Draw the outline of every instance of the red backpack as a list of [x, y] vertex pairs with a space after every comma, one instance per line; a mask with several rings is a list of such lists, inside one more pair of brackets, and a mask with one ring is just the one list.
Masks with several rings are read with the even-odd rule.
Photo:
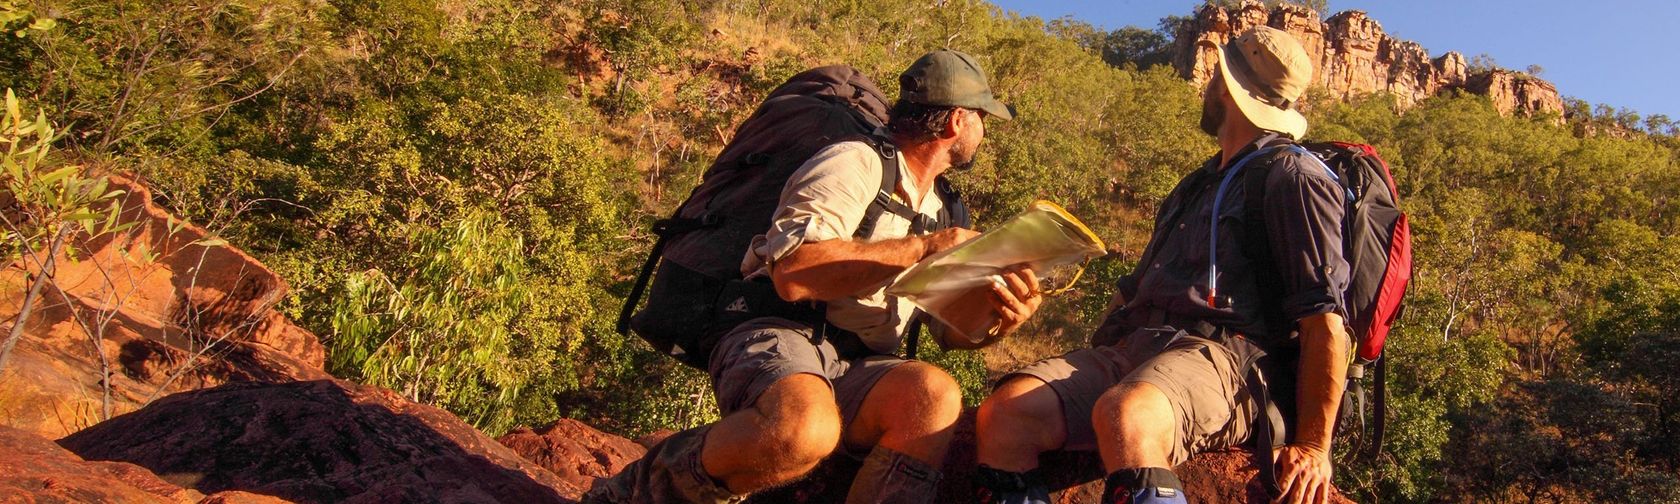
[[1350, 281], [1344, 296], [1352, 335], [1356, 343], [1355, 360], [1349, 371], [1349, 385], [1342, 409], [1344, 419], [1356, 413], [1360, 430], [1365, 431], [1365, 395], [1362, 383], [1366, 366], [1374, 369], [1374, 425], [1363, 451], [1374, 458], [1380, 449], [1386, 426], [1387, 405], [1385, 344], [1391, 328], [1403, 310], [1403, 302], [1412, 274], [1411, 234], [1408, 217], [1399, 207], [1397, 187], [1387, 164], [1370, 145], [1338, 142], [1310, 143], [1302, 146], [1325, 164], [1348, 192], [1344, 219], [1343, 253], [1350, 266]]
[[[1225, 175], [1216, 198], [1216, 207], [1239, 171], [1249, 194], [1245, 202], [1249, 212], [1257, 212], [1263, 199], [1265, 170], [1241, 168], [1253, 158], [1292, 151], [1310, 154], [1344, 190], [1343, 254], [1350, 267], [1350, 281], [1344, 296], [1351, 336], [1356, 343], [1356, 358], [1348, 373], [1349, 384], [1341, 408], [1342, 425], [1348, 426], [1356, 421], [1360, 431], [1365, 431], [1365, 395], [1362, 383], [1366, 365], [1374, 368], [1374, 427], [1356, 450], [1372, 458], [1378, 453], [1385, 433], [1387, 409], [1385, 342], [1392, 327], [1402, 310], [1404, 297], [1412, 274], [1411, 235], [1407, 216], [1398, 206], [1398, 191], [1388, 166], [1370, 145], [1336, 142], [1295, 144], [1258, 151], [1239, 161]], [[1209, 293], [1216, 291], [1217, 264], [1210, 264]], [[1263, 473], [1269, 472], [1270, 456], [1256, 457]], [[1210, 240], [1210, 252], [1216, 245], [1216, 233]], [[1278, 444], [1283, 436], [1278, 436], [1270, 442]]]

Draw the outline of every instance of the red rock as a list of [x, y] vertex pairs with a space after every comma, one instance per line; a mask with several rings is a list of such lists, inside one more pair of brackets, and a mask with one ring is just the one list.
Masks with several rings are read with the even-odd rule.
[[1489, 96], [1498, 110], [1504, 114], [1522, 113], [1526, 114], [1538, 111], [1561, 111], [1564, 105], [1554, 85], [1548, 82], [1524, 73], [1505, 70], [1495, 70], [1473, 76], [1465, 83], [1464, 88], [1473, 93]]
[[663, 441], [670, 436], [678, 432], [670, 429], [658, 429], [643, 436], [636, 439], [635, 443], [645, 448], [650, 449], [655, 445]]
[[[1221, 44], [1256, 26], [1269, 26], [1294, 34], [1314, 63], [1314, 84], [1341, 99], [1374, 92], [1390, 92], [1403, 107], [1451, 89], [1464, 89], [1491, 97], [1502, 113], [1562, 112], [1562, 102], [1554, 86], [1538, 78], [1505, 70], [1471, 76], [1462, 53], [1453, 52], [1431, 59], [1428, 51], [1418, 43], [1389, 36], [1377, 21], [1360, 10], [1343, 11], [1320, 22], [1318, 13], [1305, 6], [1284, 2], [1269, 8], [1259, 1], [1249, 0], [1229, 9], [1210, 3], [1198, 9], [1190, 21], [1178, 27], [1172, 62], [1181, 75], [1200, 87], [1216, 74], [1218, 58], [1214, 50], [1197, 45], [1204, 41]], [[1522, 75], [1523, 79], [1508, 79], [1508, 75]]]
[[[1270, 501], [1261, 482], [1257, 477], [1258, 471], [1251, 463], [1253, 454], [1245, 449], [1233, 448], [1227, 450], [1200, 454], [1174, 470], [1185, 484], [1185, 490], [1193, 502], [1244, 502], [1256, 504], [1266, 504]], [[1354, 502], [1338, 492], [1330, 497], [1331, 504], [1350, 504]]]
[[291, 501], [271, 496], [240, 491], [225, 491], [213, 494], [198, 502], [198, 504], [291, 504]]
[[49, 440], [29, 432], [0, 426], [0, 502], [125, 503], [189, 503], [197, 501], [200, 494], [168, 483], [146, 469], [131, 464], [111, 462], [88, 462]]
[[160, 474], [195, 474], [191, 486], [205, 493], [239, 490], [303, 502], [391, 502], [412, 501], [541, 503], [574, 501], [583, 489], [524, 459], [445, 411], [409, 401], [390, 391], [336, 380], [276, 384], [238, 383], [169, 396], [138, 411], [109, 420], [62, 439], [59, 443], [88, 459], [132, 462]]
[[[133, 411], [159, 396], [236, 381], [287, 381], [328, 378], [321, 369], [325, 351], [318, 338], [271, 308], [287, 293], [286, 283], [258, 261], [232, 246], [208, 246], [209, 231], [179, 221], [152, 203], [151, 194], [144, 186], [122, 177], [111, 177], [111, 188], [126, 191], [120, 199], [119, 222], [135, 224], [125, 232], [75, 243], [78, 260], [59, 260], [54, 276], [56, 288], [46, 289], [6, 367], [0, 374], [0, 423], [55, 439], [104, 419], [101, 359], [109, 365], [112, 415]], [[20, 262], [0, 269], [0, 317], [11, 318], [20, 308], [29, 277], [35, 270]], [[97, 335], [97, 346], [88, 336], [89, 329]], [[96, 323], [107, 316], [110, 323]]]
[[603, 432], [576, 420], [564, 419], [538, 432], [521, 427], [496, 440], [514, 452], [550, 471], [564, 480], [580, 488], [588, 488], [594, 479], [611, 476], [646, 454], [646, 448], [625, 438]]

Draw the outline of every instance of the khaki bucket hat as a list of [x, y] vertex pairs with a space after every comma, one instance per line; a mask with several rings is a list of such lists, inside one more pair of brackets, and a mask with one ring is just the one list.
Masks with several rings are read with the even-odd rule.
[[1258, 127], [1290, 135], [1297, 140], [1303, 138], [1308, 126], [1305, 116], [1293, 108], [1311, 83], [1313, 68], [1308, 55], [1296, 38], [1284, 31], [1264, 26], [1260, 26], [1246, 32], [1222, 47], [1205, 40], [1202, 44], [1218, 48], [1220, 68], [1223, 80], [1243, 115]]

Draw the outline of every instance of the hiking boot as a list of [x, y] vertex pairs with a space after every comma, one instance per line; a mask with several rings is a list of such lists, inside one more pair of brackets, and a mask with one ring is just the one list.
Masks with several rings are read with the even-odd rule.
[[707, 504], [741, 502], [745, 497], [732, 494], [719, 482], [706, 473], [700, 462], [703, 440], [711, 425], [678, 432], [652, 447], [643, 458], [627, 466], [615, 476], [596, 480], [582, 500], [586, 504], [654, 504], [680, 502]]
[[1149, 487], [1127, 494], [1109, 495], [1108, 500], [1102, 501], [1106, 504], [1189, 504], [1182, 490], [1165, 487]]
[[1169, 468], [1135, 468], [1118, 470], [1105, 477], [1103, 504], [1188, 504], [1179, 479]]
[[1021, 472], [1003, 471], [986, 465], [980, 465], [975, 473], [978, 486], [978, 502], [985, 504], [1049, 504], [1050, 498], [1047, 486], [1043, 482], [1037, 469]]
[[884, 447], [876, 446], [866, 458], [856, 475], [847, 497], [847, 504], [872, 504], [889, 503], [922, 504], [934, 501], [942, 475], [940, 471], [926, 463]]

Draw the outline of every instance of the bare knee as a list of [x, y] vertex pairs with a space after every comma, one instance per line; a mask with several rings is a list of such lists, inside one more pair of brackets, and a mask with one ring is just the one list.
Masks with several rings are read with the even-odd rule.
[[1065, 423], [1059, 398], [1043, 380], [1026, 376], [1020, 376], [1006, 381], [982, 402], [977, 412], [977, 437], [980, 462], [999, 469], [1022, 471], [1036, 467], [1038, 454], [1062, 447], [1066, 440]]
[[909, 420], [923, 420], [938, 424], [954, 423], [961, 411], [962, 399], [960, 385], [947, 372], [935, 366], [920, 362], [907, 362], [890, 371], [876, 384], [876, 389], [890, 392], [893, 403], [899, 405], [898, 412], [893, 418]]
[[1054, 423], [1060, 425], [1060, 405], [1054, 394], [1045, 383], [1037, 378], [1018, 376], [1003, 383], [980, 404], [977, 413], [977, 432], [983, 439], [990, 436], [1028, 433], [1045, 424]]
[[[808, 377], [822, 388], [814, 391], [809, 385], [801, 390], [789, 390], [770, 401], [762, 401], [758, 408], [763, 415], [762, 434], [764, 453], [770, 454], [779, 469], [798, 472], [809, 470], [834, 451], [840, 440], [842, 429], [838, 409], [826, 383], [815, 377]], [[790, 379], [806, 378], [802, 375]]]
[[1105, 463], [1113, 468], [1124, 467], [1149, 467], [1166, 465], [1174, 432], [1174, 422], [1171, 403], [1165, 393], [1153, 384], [1135, 382], [1122, 384], [1111, 388], [1101, 396], [1095, 406], [1092, 418]]
[[1171, 427], [1171, 405], [1165, 393], [1153, 384], [1138, 382], [1121, 384], [1111, 388], [1100, 397], [1093, 411], [1093, 423], [1100, 431], [1106, 426], [1134, 426], [1140, 428], [1158, 427], [1163, 429]]

